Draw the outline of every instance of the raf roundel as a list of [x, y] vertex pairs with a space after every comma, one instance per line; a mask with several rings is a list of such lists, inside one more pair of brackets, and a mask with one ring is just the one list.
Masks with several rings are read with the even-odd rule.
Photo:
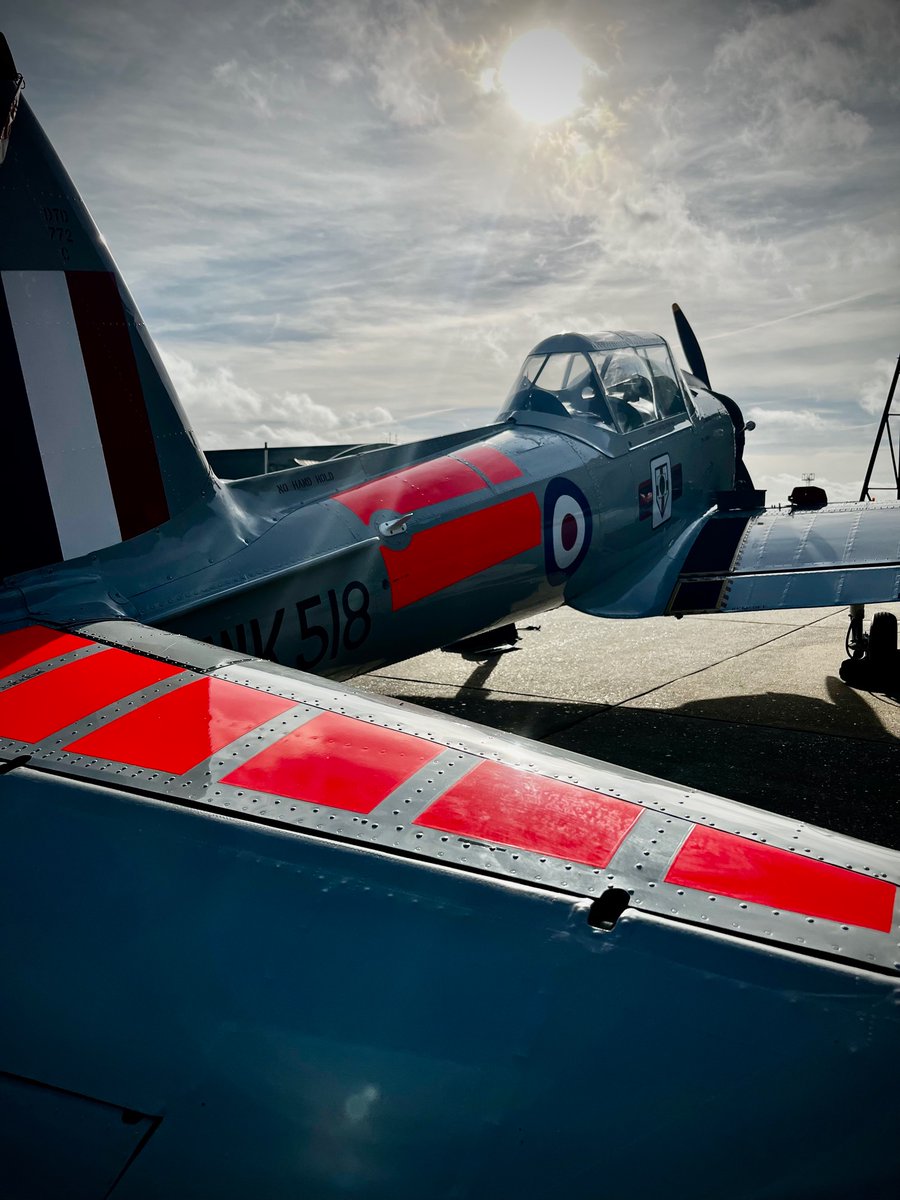
[[592, 522], [589, 504], [583, 492], [569, 480], [561, 477], [550, 480], [545, 491], [543, 511], [545, 562], [548, 581], [555, 586], [561, 584], [577, 570], [587, 553], [591, 541]]

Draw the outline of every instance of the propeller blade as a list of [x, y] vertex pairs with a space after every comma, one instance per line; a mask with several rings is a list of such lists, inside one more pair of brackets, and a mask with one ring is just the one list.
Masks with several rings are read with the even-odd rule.
[[691, 371], [700, 380], [711, 390], [711, 386], [708, 372], [699, 344], [689, 322], [677, 303], [673, 303], [672, 307], [675, 324], [681, 345]]

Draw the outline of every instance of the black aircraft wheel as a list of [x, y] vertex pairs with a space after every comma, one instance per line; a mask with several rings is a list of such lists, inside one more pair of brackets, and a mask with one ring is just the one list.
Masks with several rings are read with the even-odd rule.
[[868, 637], [867, 656], [875, 666], [886, 665], [893, 662], [896, 655], [898, 642], [897, 619], [894, 614], [886, 612], [877, 612], [873, 617]]
[[850, 687], [865, 688], [869, 681], [869, 670], [865, 661], [858, 658], [846, 658], [840, 665], [839, 674], [842, 681]]
[[868, 635], [865, 639], [865, 653], [861, 656], [855, 653], [855, 645], [851, 650], [851, 656], [843, 661], [839, 670], [840, 678], [851, 687], [892, 693], [894, 688], [900, 687], [900, 654], [898, 650], [898, 635], [897, 618], [889, 612], [879, 612], [874, 615]]
[[879, 612], [874, 615], [868, 638], [866, 660], [877, 690], [893, 693], [900, 685], [900, 655], [897, 648], [898, 642], [898, 628], [896, 615], [886, 612]]

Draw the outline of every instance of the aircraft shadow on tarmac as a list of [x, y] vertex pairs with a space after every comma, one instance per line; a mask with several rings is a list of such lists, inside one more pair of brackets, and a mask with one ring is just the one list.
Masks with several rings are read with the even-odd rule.
[[481, 663], [454, 696], [434, 696], [403, 680], [380, 679], [378, 690], [397, 698], [636, 770], [884, 845], [900, 848], [900, 809], [896, 782], [900, 775], [900, 743], [889, 734], [866, 698], [833, 677], [827, 680], [828, 701], [794, 694], [772, 692], [699, 699], [668, 708], [596, 704], [519, 696], [488, 690], [492, 661]]

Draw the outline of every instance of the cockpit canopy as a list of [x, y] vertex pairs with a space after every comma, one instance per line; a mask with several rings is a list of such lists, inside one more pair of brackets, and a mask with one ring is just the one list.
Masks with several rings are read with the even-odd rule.
[[576, 416], [623, 434], [657, 421], [686, 414], [686, 400], [682, 384], [665, 341], [656, 334], [617, 333], [595, 335], [561, 334], [545, 339], [528, 355], [498, 417], [503, 421], [513, 413], [531, 411], [560, 416]]

